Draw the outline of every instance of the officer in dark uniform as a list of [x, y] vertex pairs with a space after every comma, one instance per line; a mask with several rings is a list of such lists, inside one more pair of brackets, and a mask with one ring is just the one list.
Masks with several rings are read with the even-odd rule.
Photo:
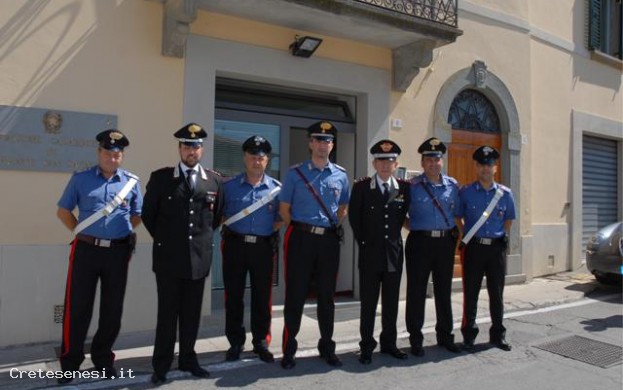
[[361, 339], [360, 343], [361, 352], [359, 360], [363, 364], [370, 364], [372, 353], [377, 344], [373, 336], [379, 294], [382, 285], [382, 331], [380, 335], [381, 353], [389, 354], [398, 359], [406, 359], [408, 355], [396, 347], [397, 331], [396, 324], [398, 312], [399, 294], [403, 263], [403, 244], [401, 232], [410, 201], [408, 182], [396, 179], [392, 176], [398, 165], [396, 160], [402, 151], [397, 144], [389, 140], [381, 140], [371, 147], [370, 152], [374, 158], [373, 165], [376, 171], [376, 175], [358, 180], [353, 186], [350, 200], [348, 217], [356, 240], [359, 245], [359, 271], [361, 308], [360, 329]]
[[144, 223], [153, 238], [153, 270], [156, 275], [158, 298], [158, 314], [155, 343], [152, 363], [154, 371], [151, 381], [155, 384], [163, 383], [172, 363], [178, 323], [179, 321], [179, 350], [178, 365], [180, 370], [189, 372], [196, 377], [208, 377], [208, 372], [199, 365], [194, 348], [200, 321], [205, 280], [209, 273], [212, 259], [213, 241], [213, 231], [221, 222], [223, 199], [221, 178], [215, 172], [205, 169], [199, 164], [203, 151], [203, 139], [208, 135], [198, 124], [190, 123], [173, 134], [179, 141], [180, 162], [174, 167], [166, 167], [153, 172], [147, 185], [143, 209]]
[[[105, 377], [116, 376], [112, 347], [120, 330], [129, 261], [135, 245], [135, 236], [133, 231], [141, 222], [142, 195], [135, 175], [120, 168], [123, 158], [123, 152], [130, 142], [119, 130], [111, 129], [100, 133], [95, 137], [99, 144], [97, 155], [98, 164], [84, 171], [73, 174], [58, 204], [57, 216], [68, 229], [77, 233], [72, 245], [66, 288], [60, 363], [63, 371], [78, 371], [84, 357], [84, 343], [91, 319], [97, 285], [100, 281], [100, 312], [99, 325], [91, 345], [91, 358], [96, 369], [102, 371]], [[112, 212], [105, 216], [102, 212], [127, 185], [129, 191]], [[74, 377], [67, 375], [57, 381], [62, 384], [70, 382]], [[95, 213], [102, 213], [99, 219], [89, 222]], [[77, 220], [72, 212], [77, 206], [78, 212]]]
[[341, 362], [335, 353], [335, 343], [332, 339], [334, 327], [334, 297], [337, 273], [339, 266], [339, 255], [342, 230], [340, 223], [346, 215], [349, 198], [349, 182], [344, 168], [329, 161], [329, 156], [333, 148], [336, 129], [330, 122], [322, 121], [312, 125], [307, 129], [309, 138], [310, 159], [293, 167], [287, 172], [280, 196], [280, 214], [284, 223], [288, 226], [284, 241], [285, 254], [284, 259], [286, 290], [284, 312], [283, 351], [282, 368], [289, 369], [295, 366], [295, 355], [298, 345], [296, 339], [300, 326], [305, 301], [313, 274], [317, 290], [317, 307], [318, 321], [321, 337], [317, 345], [321, 356], [330, 366], [341, 366]]
[[409, 232], [406, 246], [407, 292], [406, 322], [410, 340], [412, 355], [424, 356], [422, 327], [424, 320], [427, 284], [431, 272], [433, 279], [434, 296], [437, 320], [435, 328], [436, 332], [437, 344], [455, 353], [461, 352], [454, 342], [451, 300], [451, 289], [454, 265], [454, 255], [459, 233], [456, 222], [461, 215], [458, 182], [453, 178], [442, 174], [443, 158], [447, 148], [438, 138], [430, 138], [420, 145], [418, 151], [422, 156], [421, 162], [424, 173], [413, 179], [410, 187]]
[[246, 332], [243, 324], [245, 287], [248, 273], [250, 275], [251, 293], [251, 326], [253, 350], [263, 362], [274, 362], [273, 355], [268, 349], [271, 339], [271, 299], [273, 272], [273, 262], [278, 254], [278, 241], [280, 224], [278, 213], [279, 202], [277, 196], [282, 184], [265, 173], [272, 148], [269, 142], [261, 136], [252, 136], [245, 141], [242, 146], [245, 171], [224, 183], [224, 216], [225, 220], [222, 230], [223, 275], [225, 290], [226, 324], [225, 332], [231, 346], [226, 354], [226, 361], [238, 360], [246, 339]]
[[[490, 343], [505, 351], [510, 351], [511, 347], [505, 339], [506, 330], [503, 324], [503, 295], [506, 271], [506, 254], [508, 243], [508, 234], [515, 216], [514, 198], [510, 189], [493, 181], [497, 170], [496, 162], [499, 157], [499, 152], [491, 146], [482, 146], [473, 153], [476, 168], [477, 180], [471, 184], [462, 188], [460, 192], [460, 197], [462, 205], [465, 237], [462, 244], [466, 241], [472, 229], [482, 217], [484, 222], [475, 228], [471, 238], [462, 249], [464, 301], [463, 317], [461, 330], [464, 341], [463, 347], [467, 350], [473, 350], [474, 342], [479, 330], [476, 322], [478, 297], [484, 275], [486, 277], [492, 323], [489, 333]], [[486, 218], [482, 216], [485, 210], [493, 201], [495, 206]]]

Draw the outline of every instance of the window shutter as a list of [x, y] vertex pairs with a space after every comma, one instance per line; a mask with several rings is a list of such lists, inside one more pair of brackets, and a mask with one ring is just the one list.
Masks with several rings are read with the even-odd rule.
[[595, 49], [599, 50], [601, 47], [601, 0], [588, 0], [589, 9], [588, 22], [589, 26], [588, 33], [588, 45], [589, 49]]

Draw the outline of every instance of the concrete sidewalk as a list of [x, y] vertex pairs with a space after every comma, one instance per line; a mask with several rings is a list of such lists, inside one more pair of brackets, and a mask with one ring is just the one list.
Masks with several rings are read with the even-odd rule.
[[[582, 270], [533, 279], [530, 283], [506, 286], [505, 301], [506, 314], [579, 301], [599, 287], [592, 275]], [[0, 389], [29, 389], [53, 386], [57, 388], [56, 379], [45, 377], [46, 373], [61, 369], [53, 351], [57, 343], [0, 349]], [[153, 331], [120, 336], [116, 344], [116, 369], [126, 377], [113, 380], [78, 379], [71, 382], [71, 387], [82, 389], [118, 387], [148, 383], [152, 371], [151, 362]], [[225, 363], [224, 356], [229, 345], [224, 335], [224, 313], [214, 313], [208, 323], [203, 325], [196, 348], [201, 364], [210, 371], [230, 370], [247, 365], [262, 364], [251, 351], [250, 337], [247, 338], [247, 351], [243, 352], [241, 361]], [[357, 352], [359, 337], [359, 302], [351, 300], [339, 300], [336, 304], [335, 327], [334, 338], [337, 344], [337, 354]], [[314, 304], [306, 305], [300, 331], [297, 357], [317, 355], [316, 345], [319, 337]], [[270, 348], [277, 358], [275, 364], [279, 364], [278, 359], [281, 355], [281, 332], [283, 328], [283, 316], [282, 307], [274, 307], [272, 328], [273, 338]], [[435, 311], [433, 299], [427, 299], [424, 347], [435, 345], [434, 325]], [[405, 302], [401, 301], [398, 324], [398, 347], [404, 348], [409, 346], [405, 323]], [[462, 291], [452, 293], [452, 301], [456, 329], [460, 326], [462, 309]], [[489, 314], [487, 292], [482, 289], [479, 302], [479, 321], [486, 322]], [[186, 372], [172, 371], [166, 377], [173, 379], [189, 376]], [[487, 326], [483, 324], [478, 342], [486, 342]], [[88, 356], [81, 368], [87, 370], [93, 369]], [[380, 316], [377, 316], [376, 335], [380, 332]], [[456, 341], [461, 342], [460, 331], [455, 331]], [[24, 372], [21, 379], [15, 378], [18, 374], [17, 370]], [[357, 364], [349, 360], [344, 364]], [[248, 312], [244, 317], [248, 322]]]

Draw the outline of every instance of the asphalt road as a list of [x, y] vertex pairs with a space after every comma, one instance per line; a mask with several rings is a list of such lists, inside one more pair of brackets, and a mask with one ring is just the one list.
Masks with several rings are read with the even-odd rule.
[[[505, 322], [513, 351], [505, 352], [488, 345], [488, 323], [481, 324], [476, 352], [453, 354], [434, 345], [434, 334], [427, 334], [425, 344], [426, 355], [420, 358], [410, 355], [407, 360], [399, 361], [376, 352], [371, 365], [363, 366], [357, 361], [356, 349], [339, 355], [345, 365], [338, 369], [332, 369], [316, 356], [298, 358], [294, 370], [283, 370], [278, 363], [268, 364], [253, 360], [221, 365], [211, 370], [211, 379], [195, 380], [187, 376], [176, 378], [158, 389], [192, 389], [249, 387], [255, 389], [433, 389], [524, 390], [570, 389], [587, 390], [621, 390], [623, 371], [620, 363], [604, 368], [563, 356], [538, 348], [545, 343], [561, 340], [569, 336], [579, 336], [613, 345], [620, 356], [623, 343], [623, 309], [620, 289], [603, 288], [592, 294], [591, 298], [570, 304], [514, 313]], [[145, 383], [131, 386], [130, 389], [143, 389], [152, 387]], [[408, 351], [408, 340], [401, 339], [398, 346]], [[601, 347], [595, 353], [597, 357], [604, 354]], [[577, 351], [583, 348], [571, 346], [570, 351]], [[83, 390], [89, 386], [79, 386]]]

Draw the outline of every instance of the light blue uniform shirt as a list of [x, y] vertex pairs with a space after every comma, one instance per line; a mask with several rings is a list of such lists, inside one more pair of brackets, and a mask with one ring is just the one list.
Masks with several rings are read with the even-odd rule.
[[[280, 201], [291, 204], [291, 220], [317, 226], [330, 227], [337, 222], [337, 211], [339, 206], [348, 204], [350, 195], [349, 182], [344, 168], [330, 162], [324, 169], [320, 170], [312, 165], [312, 161], [308, 160], [289, 169], [286, 175], [280, 196]], [[331, 214], [332, 224], [327, 217], [319, 204], [307, 187], [303, 180], [296, 171], [297, 166], [316, 190], [327, 209]]]
[[498, 238], [505, 235], [504, 224], [505, 220], [513, 220], [516, 218], [514, 200], [511, 189], [497, 183], [493, 184], [490, 189], [486, 190], [477, 181], [467, 186], [464, 186], [460, 191], [460, 199], [462, 204], [463, 216], [465, 225], [464, 230], [465, 235], [471, 228], [477, 222], [495, 195], [497, 188], [501, 188], [504, 193], [486, 221], [474, 235], [475, 237], [486, 238]]
[[[245, 172], [232, 178], [224, 183], [224, 215], [226, 219], [236, 214], [245, 208], [250, 206], [269, 194], [274, 188], [282, 186], [280, 182], [265, 174], [262, 181], [253, 187], [246, 179]], [[277, 220], [278, 216], [279, 201], [277, 196], [270, 202], [247, 216], [228, 226], [232, 230], [239, 234], [247, 235], [268, 236], [273, 233], [274, 222]]]
[[[409, 230], [447, 230], [456, 226], [454, 218], [458, 217], [462, 214], [458, 184], [454, 178], [444, 175], [441, 176], [441, 180], [439, 184], [432, 184], [423, 173], [413, 179], [410, 186], [410, 193], [411, 199], [409, 209]], [[428, 188], [433, 197], [437, 198], [449, 222], [447, 222], [438, 207], [434, 204], [433, 199], [425, 190], [424, 185]]]
[[[105, 178], [98, 167], [94, 166], [83, 171], [74, 173], [71, 178], [57, 204], [58, 206], [71, 211], [78, 206], [78, 224], [97, 211], [105, 207], [122, 189], [131, 177], [137, 178], [133, 174], [120, 168], [109, 180]], [[101, 239], [115, 239], [124, 238], [132, 232], [130, 216], [140, 215], [143, 201], [139, 183], [137, 182], [121, 204], [109, 215], [101, 218], [81, 232]]]

